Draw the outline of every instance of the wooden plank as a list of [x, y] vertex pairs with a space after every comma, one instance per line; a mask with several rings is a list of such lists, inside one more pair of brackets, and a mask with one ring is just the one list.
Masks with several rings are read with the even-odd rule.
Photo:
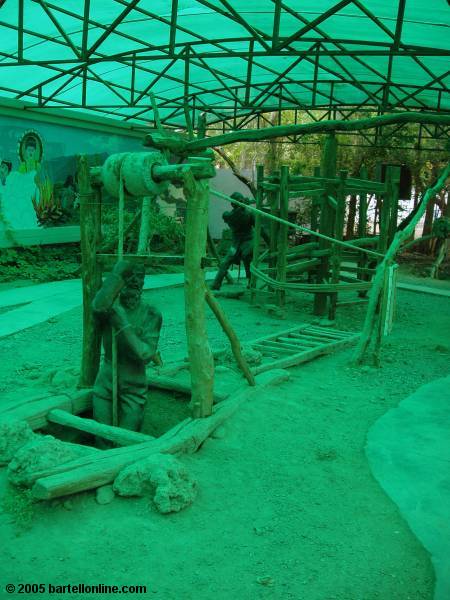
[[70, 396], [66, 394], [61, 394], [40, 398], [30, 399], [16, 406], [10, 405], [1, 409], [0, 417], [3, 418], [25, 421], [29, 424], [30, 428], [34, 430], [42, 428], [48, 425], [47, 418], [47, 414], [53, 409], [59, 409], [71, 412], [72, 408], [72, 402]]

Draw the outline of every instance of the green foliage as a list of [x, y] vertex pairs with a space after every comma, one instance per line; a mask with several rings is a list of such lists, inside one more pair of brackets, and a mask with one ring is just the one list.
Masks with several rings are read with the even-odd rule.
[[[151, 241], [150, 245], [152, 252], [165, 252], [171, 254], [178, 254], [184, 251], [185, 228], [183, 224], [168, 216], [161, 213], [155, 208], [150, 213], [150, 221], [149, 228]], [[117, 207], [111, 205], [103, 207], [102, 214], [102, 231], [103, 235], [102, 248], [107, 248], [112, 244], [117, 244], [118, 232]], [[126, 251], [131, 252], [135, 251], [138, 243], [140, 223], [140, 218], [126, 236], [124, 243]], [[131, 223], [135, 214], [137, 207], [132, 210], [125, 210], [124, 215], [124, 229], [126, 230]]]
[[37, 246], [26, 248], [21, 247], [4, 249], [0, 250], [0, 279], [5, 282], [20, 279], [28, 279], [37, 282], [43, 282], [74, 278], [79, 277], [79, 270], [78, 257], [79, 251], [76, 245], [68, 245], [48, 246], [43, 247]]

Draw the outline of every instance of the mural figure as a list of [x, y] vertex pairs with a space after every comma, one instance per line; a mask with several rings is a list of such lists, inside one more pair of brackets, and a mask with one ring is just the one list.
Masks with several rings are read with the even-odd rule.
[[0, 186], [4, 187], [6, 184], [6, 180], [8, 176], [12, 169], [12, 163], [9, 161], [5, 160], [1, 160], [0, 165]]
[[43, 143], [39, 134], [35, 130], [30, 130], [25, 132], [19, 142], [18, 151], [20, 161], [20, 165], [18, 171], [21, 173], [27, 173], [35, 171], [37, 174], [40, 170], [43, 156]]

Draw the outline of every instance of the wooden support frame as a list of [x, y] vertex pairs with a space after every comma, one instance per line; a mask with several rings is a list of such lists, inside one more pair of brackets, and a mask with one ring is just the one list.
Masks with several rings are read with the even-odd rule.
[[[337, 158], [337, 139], [333, 132], [326, 138], [322, 154], [321, 169], [321, 176], [327, 178], [335, 178]], [[322, 197], [320, 213], [319, 231], [328, 236], [332, 235], [334, 222], [334, 211], [327, 200], [328, 196], [335, 190], [326, 183], [324, 195]], [[328, 299], [326, 294], [319, 293], [315, 295], [314, 302], [313, 313], [318, 316], [324, 316], [326, 313]], [[329, 275], [329, 261], [328, 256], [323, 256], [322, 261], [317, 271], [317, 283], [321, 283], [327, 280]], [[324, 250], [329, 248], [330, 243], [323, 239], [319, 239], [319, 249]]]
[[212, 414], [213, 398], [214, 360], [208, 341], [206, 326], [205, 303], [205, 283], [202, 262], [206, 250], [207, 238], [209, 191], [207, 180], [196, 181], [191, 173], [187, 172], [184, 187], [187, 203], [185, 249], [185, 300], [186, 330], [192, 389], [191, 407], [194, 418], [206, 417]]

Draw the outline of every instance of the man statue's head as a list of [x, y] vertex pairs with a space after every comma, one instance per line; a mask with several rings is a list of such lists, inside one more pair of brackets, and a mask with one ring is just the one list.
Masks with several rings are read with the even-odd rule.
[[125, 284], [120, 293], [120, 303], [126, 308], [133, 309], [139, 305], [144, 284], [145, 274], [145, 267], [141, 264], [134, 264], [129, 276], [128, 274], [125, 279]]

